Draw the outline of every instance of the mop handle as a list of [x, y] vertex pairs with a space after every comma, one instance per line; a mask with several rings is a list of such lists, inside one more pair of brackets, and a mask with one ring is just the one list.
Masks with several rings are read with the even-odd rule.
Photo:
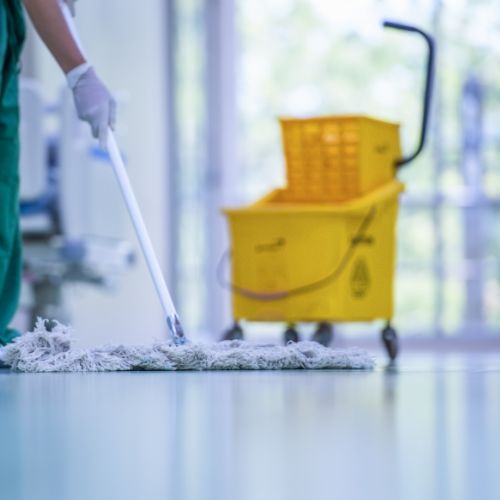
[[167, 319], [168, 326], [175, 340], [178, 340], [179, 332], [176, 324], [180, 327], [178, 315], [169, 292], [160, 267], [137, 201], [131, 186], [113, 131], [108, 127], [107, 145], [108, 153], [111, 160], [112, 166], [131, 219], [144, 256], [152, 279]]
[[131, 219], [151, 276], [166, 316], [177, 316], [176, 310], [167, 287], [146, 227], [137, 201], [134, 193], [113, 133], [111, 129], [108, 129], [107, 149], [111, 160], [112, 166]]

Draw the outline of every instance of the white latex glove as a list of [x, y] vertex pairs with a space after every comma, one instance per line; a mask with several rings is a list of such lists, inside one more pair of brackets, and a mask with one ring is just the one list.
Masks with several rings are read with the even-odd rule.
[[105, 149], [107, 145], [107, 137], [108, 125], [111, 129], [115, 129], [116, 113], [116, 102], [107, 88], [98, 77], [92, 67], [87, 62], [70, 71], [66, 76], [69, 85], [72, 90], [77, 114], [80, 119], [89, 123], [91, 127], [93, 136], [99, 139], [100, 147]]
[[75, 9], [75, 4], [77, 0], [63, 0], [67, 5], [70, 11], [72, 16], [75, 17], [76, 12]]

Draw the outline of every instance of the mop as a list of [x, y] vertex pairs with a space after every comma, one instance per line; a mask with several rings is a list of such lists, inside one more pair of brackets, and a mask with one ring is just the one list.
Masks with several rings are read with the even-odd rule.
[[[369, 369], [374, 367], [374, 359], [365, 352], [357, 349], [335, 350], [313, 342], [291, 342], [284, 346], [272, 345], [257, 345], [240, 340], [226, 341], [213, 344], [191, 342], [186, 338], [177, 312], [164, 279], [138, 204], [128, 177], [113, 131], [108, 128], [107, 147], [113, 170], [126, 205], [150, 274], [166, 318], [170, 341], [157, 342], [149, 346], [111, 345], [87, 349], [77, 349], [71, 328], [55, 321], [38, 320], [33, 331], [26, 333], [0, 350], [0, 361], [10, 366], [12, 370], [26, 372], [93, 372], [139, 370], [264, 370], [287, 369]], [[66, 4], [62, 3], [62, 7], [69, 28], [75, 39], [79, 40], [74, 24]]]

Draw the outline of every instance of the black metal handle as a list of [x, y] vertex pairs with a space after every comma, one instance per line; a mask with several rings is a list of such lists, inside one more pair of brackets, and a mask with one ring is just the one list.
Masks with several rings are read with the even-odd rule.
[[384, 21], [382, 25], [386, 28], [391, 28], [419, 34], [425, 39], [428, 50], [425, 87], [423, 99], [423, 105], [421, 127], [419, 144], [416, 149], [412, 154], [401, 159], [396, 162], [397, 169], [413, 161], [421, 152], [425, 144], [429, 119], [432, 95], [432, 91], [434, 76], [435, 46], [434, 39], [426, 32], [414, 26], [391, 21]]

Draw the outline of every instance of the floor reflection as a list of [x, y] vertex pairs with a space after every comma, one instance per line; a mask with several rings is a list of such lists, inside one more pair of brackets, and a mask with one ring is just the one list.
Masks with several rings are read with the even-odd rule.
[[16, 500], [70, 500], [110, 498], [137, 498], [274, 500], [347, 498], [352, 499], [498, 499], [500, 488], [500, 374], [493, 357], [462, 359], [417, 358], [374, 372], [298, 372], [141, 373], [61, 375], [23, 375], [0, 372], [0, 414], [2, 433], [2, 452], [0, 456], [0, 482], [5, 498]]

